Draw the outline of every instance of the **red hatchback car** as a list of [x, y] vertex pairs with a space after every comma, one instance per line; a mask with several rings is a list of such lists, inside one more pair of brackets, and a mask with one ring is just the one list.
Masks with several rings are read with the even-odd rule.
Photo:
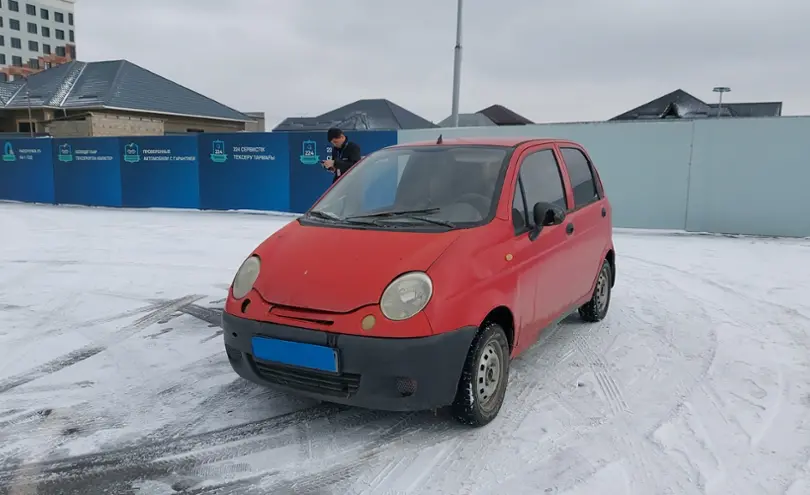
[[574, 142], [552, 139], [445, 139], [436, 141], [396, 145], [375, 152], [362, 160], [330, 188], [308, 212], [267, 238], [240, 266], [232, 284], [223, 315], [225, 350], [235, 372], [249, 380], [325, 401], [392, 411], [424, 410], [450, 406], [458, 421], [477, 426], [488, 424], [499, 412], [506, 392], [510, 360], [529, 348], [544, 330], [577, 310], [584, 320], [594, 322], [606, 317], [616, 273], [610, 207], [598, 174], [584, 148]]

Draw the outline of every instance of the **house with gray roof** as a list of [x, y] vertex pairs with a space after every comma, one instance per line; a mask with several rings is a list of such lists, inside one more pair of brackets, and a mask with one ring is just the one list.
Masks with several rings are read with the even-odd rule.
[[781, 116], [782, 102], [729, 103], [717, 104], [709, 104], [680, 89], [678, 89], [610, 119], [612, 121], [643, 120], [674, 119], [687, 119], [729, 117], [772, 117]]
[[74, 61], [8, 82], [0, 82], [0, 132], [29, 132], [32, 124], [35, 132], [45, 131], [56, 137], [121, 136], [128, 135], [159, 135], [192, 132], [236, 132], [245, 130], [246, 125], [256, 122], [256, 118], [234, 109], [125, 60], [85, 62]]
[[365, 99], [356, 101], [325, 113], [316, 117], [295, 117], [287, 118], [275, 127], [272, 131], [324, 131], [332, 127], [337, 127], [343, 130], [395, 130], [436, 128], [435, 124], [386, 99]]
[[[458, 127], [498, 126], [504, 126], [527, 125], [533, 124], [533, 122], [527, 118], [502, 105], [494, 104], [477, 112], [468, 114], [459, 114], [459, 122]], [[453, 120], [451, 115], [437, 124], [441, 127], [453, 127]]]

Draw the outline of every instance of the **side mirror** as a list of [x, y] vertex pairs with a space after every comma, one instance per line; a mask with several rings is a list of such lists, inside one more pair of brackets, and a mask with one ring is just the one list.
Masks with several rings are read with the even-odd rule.
[[536, 239], [544, 227], [562, 224], [566, 216], [566, 212], [561, 208], [550, 203], [539, 202], [534, 205], [533, 210], [534, 228], [530, 233], [530, 239], [532, 240]]
[[535, 225], [540, 226], [549, 226], [562, 224], [566, 215], [565, 211], [561, 208], [550, 203], [539, 202], [533, 206], [533, 216]]

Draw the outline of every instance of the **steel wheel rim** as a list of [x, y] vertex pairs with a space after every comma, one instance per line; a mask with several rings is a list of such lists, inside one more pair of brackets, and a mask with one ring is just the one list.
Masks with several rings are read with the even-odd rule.
[[496, 342], [489, 342], [484, 348], [478, 361], [475, 380], [475, 392], [478, 400], [481, 406], [486, 409], [491, 408], [495, 401], [503, 377], [502, 364], [503, 357], [501, 348]]
[[603, 312], [607, 305], [609, 297], [609, 284], [607, 272], [606, 270], [602, 270], [598, 279], [597, 283], [595, 296], [597, 309], [599, 313]]

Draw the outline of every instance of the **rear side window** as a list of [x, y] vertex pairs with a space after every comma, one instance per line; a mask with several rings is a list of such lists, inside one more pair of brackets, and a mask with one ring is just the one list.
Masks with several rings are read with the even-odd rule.
[[523, 232], [517, 226], [524, 225], [523, 230], [533, 224], [532, 213], [534, 205], [539, 202], [551, 203], [565, 210], [567, 205], [565, 191], [559, 166], [553, 151], [549, 148], [532, 153], [525, 158], [520, 166], [519, 179], [513, 202], [513, 222], [517, 233]]
[[575, 209], [587, 205], [600, 199], [592, 168], [584, 154], [579, 149], [573, 148], [561, 148], [562, 155], [567, 167], [574, 196]]

